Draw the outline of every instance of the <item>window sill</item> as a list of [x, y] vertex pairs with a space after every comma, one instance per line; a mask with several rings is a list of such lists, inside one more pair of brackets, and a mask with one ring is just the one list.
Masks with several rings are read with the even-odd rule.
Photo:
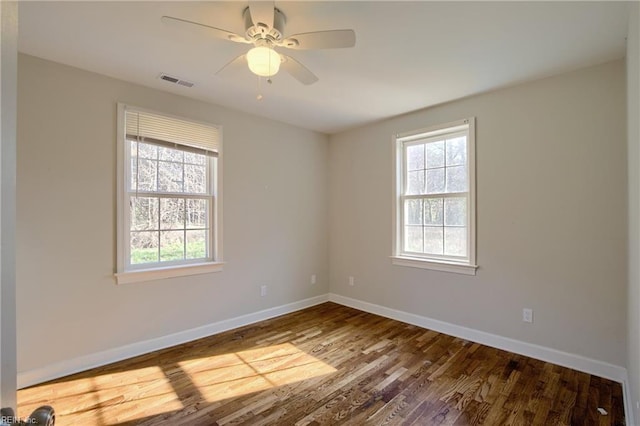
[[116, 284], [125, 284], [157, 280], [162, 279], [211, 273], [215, 272], [219, 272], [223, 270], [223, 262], [211, 262], [209, 263], [201, 263], [189, 265], [184, 265], [160, 268], [137, 270], [115, 273]]
[[434, 270], [438, 271], [462, 274], [467, 275], [476, 275], [477, 265], [472, 265], [441, 261], [436, 261], [417, 258], [395, 256], [391, 256], [392, 264], [398, 266], [412, 267], [417, 268]]

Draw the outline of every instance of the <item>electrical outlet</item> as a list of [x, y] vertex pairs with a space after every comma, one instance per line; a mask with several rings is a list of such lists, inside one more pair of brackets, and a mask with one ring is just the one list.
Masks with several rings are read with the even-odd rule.
[[523, 308], [522, 313], [522, 320], [523, 322], [532, 323], [533, 321], [533, 310], [528, 308]]
[[349, 276], [349, 284], [350, 286], [354, 286], [355, 284], [355, 280], [353, 276]]
[[262, 297], [266, 296], [267, 292], [267, 285], [262, 285], [260, 289], [260, 294]]
[[312, 275], [311, 276], [311, 284], [316, 284], [317, 280], [317, 278], [315, 274], [314, 274]]

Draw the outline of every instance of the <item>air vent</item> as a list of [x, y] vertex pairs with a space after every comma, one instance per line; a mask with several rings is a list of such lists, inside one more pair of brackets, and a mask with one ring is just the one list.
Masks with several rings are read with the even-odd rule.
[[159, 75], [159, 78], [165, 81], [187, 87], [193, 87], [194, 83], [184, 80], [180, 79], [176, 77], [172, 76], [163, 73]]

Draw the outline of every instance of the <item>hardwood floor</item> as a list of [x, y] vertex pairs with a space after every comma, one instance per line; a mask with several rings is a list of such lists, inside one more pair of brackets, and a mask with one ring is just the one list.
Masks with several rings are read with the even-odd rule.
[[[58, 425], [372, 425], [624, 425], [622, 390], [618, 383], [363, 312], [332, 303], [325, 304], [157, 352], [106, 366], [19, 391], [19, 415], [25, 417], [39, 405], [50, 404], [56, 409]], [[600, 415], [598, 406], [606, 410], [607, 415]]]

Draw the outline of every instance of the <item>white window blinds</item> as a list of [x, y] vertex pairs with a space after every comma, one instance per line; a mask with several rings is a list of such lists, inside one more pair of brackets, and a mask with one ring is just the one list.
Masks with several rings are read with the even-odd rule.
[[220, 142], [220, 131], [216, 126], [183, 120], [127, 107], [125, 113], [126, 139], [134, 140], [163, 145], [189, 147], [205, 151], [210, 155], [217, 155]]

